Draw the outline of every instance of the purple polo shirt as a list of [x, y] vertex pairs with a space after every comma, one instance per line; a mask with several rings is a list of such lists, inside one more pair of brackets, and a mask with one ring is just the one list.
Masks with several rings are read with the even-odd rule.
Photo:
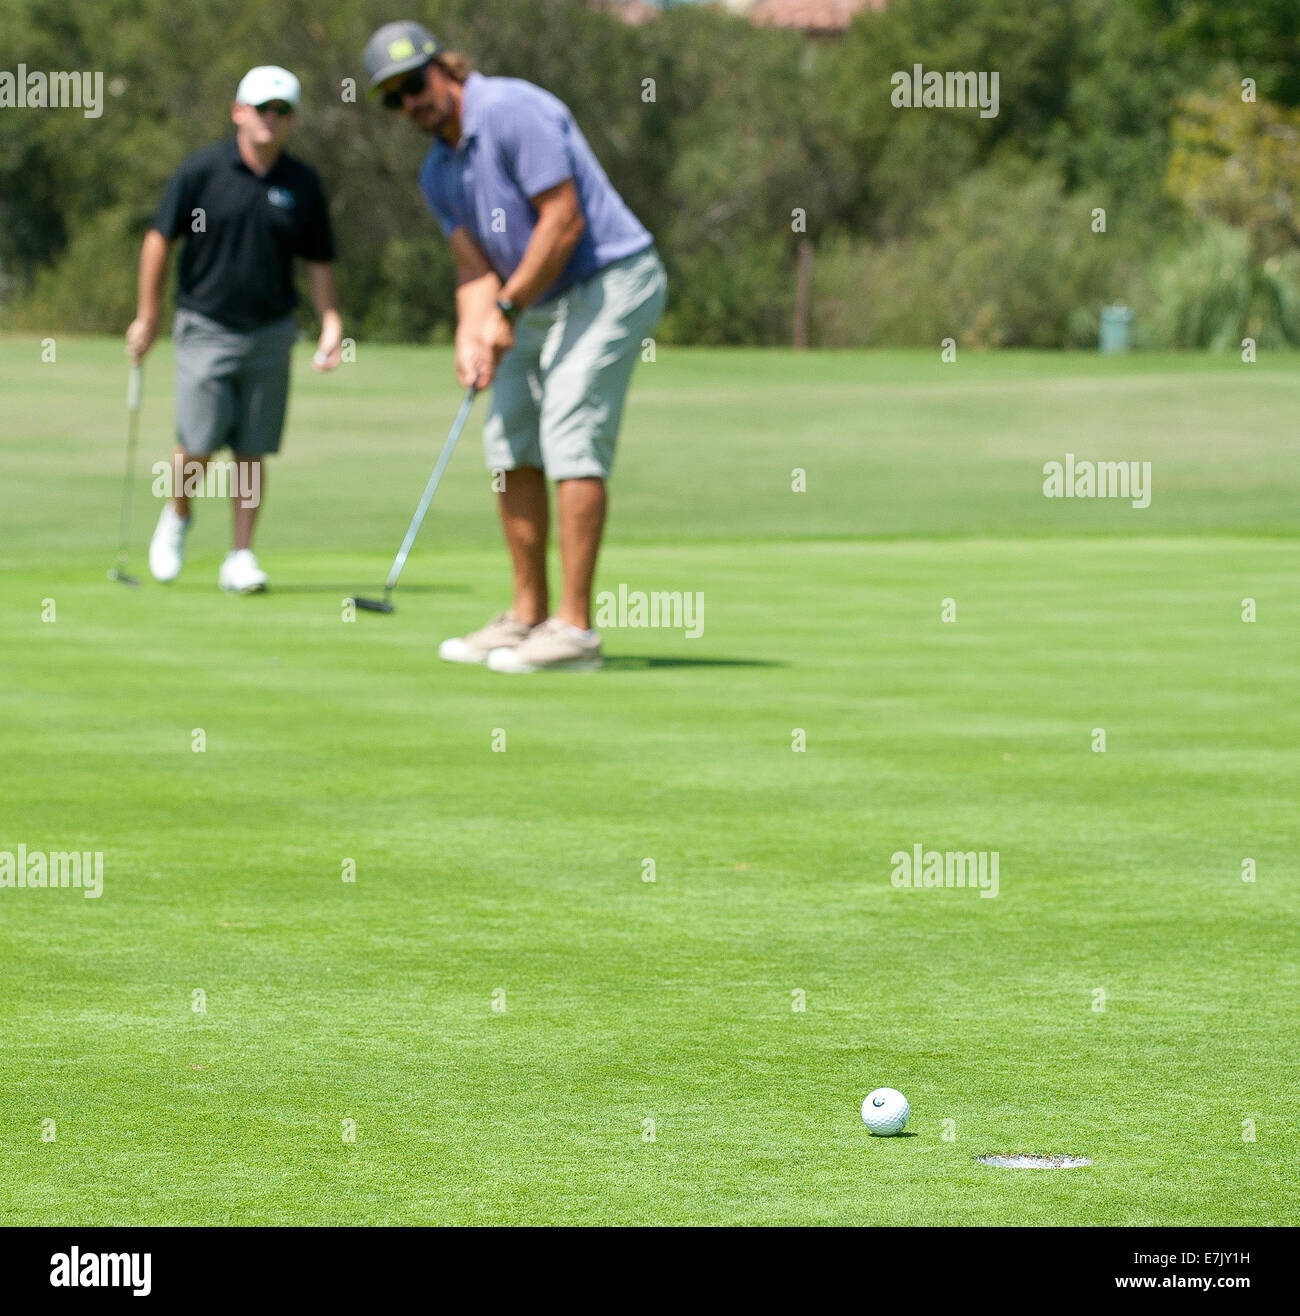
[[564, 270], [538, 300], [544, 302], [613, 262], [648, 248], [654, 240], [610, 183], [568, 108], [558, 98], [536, 85], [520, 79], [485, 76], [474, 71], [464, 84], [460, 143], [454, 149], [437, 136], [420, 170], [420, 187], [446, 236], [464, 226], [504, 282], [519, 265], [538, 217], [530, 199], [570, 178], [574, 181], [586, 226]]

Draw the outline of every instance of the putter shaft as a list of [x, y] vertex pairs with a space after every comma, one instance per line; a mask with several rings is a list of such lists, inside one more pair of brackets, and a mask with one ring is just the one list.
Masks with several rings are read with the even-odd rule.
[[122, 491], [119, 546], [116, 573], [112, 578], [127, 583], [139, 583], [124, 572], [128, 559], [132, 499], [131, 490], [136, 450], [138, 442], [139, 419], [142, 397], [143, 365], [139, 362], [134, 362], [129, 375], [127, 397], [128, 422], [127, 431], [127, 450]]
[[384, 601], [388, 603], [388, 597], [397, 584], [412, 546], [471, 410], [478, 388], [476, 381], [468, 389], [431, 476], [418, 505], [386, 581], [384, 589]]

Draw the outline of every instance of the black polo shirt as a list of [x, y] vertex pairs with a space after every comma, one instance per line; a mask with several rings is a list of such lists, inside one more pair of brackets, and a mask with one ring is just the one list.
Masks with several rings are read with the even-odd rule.
[[271, 170], [260, 178], [242, 160], [234, 137], [187, 157], [171, 179], [150, 225], [169, 239], [185, 238], [180, 257], [178, 305], [202, 313], [233, 329], [248, 330], [283, 317], [295, 308], [298, 300], [293, 284], [293, 257], [332, 262], [335, 255], [325, 195], [318, 175], [310, 167], [282, 152]]

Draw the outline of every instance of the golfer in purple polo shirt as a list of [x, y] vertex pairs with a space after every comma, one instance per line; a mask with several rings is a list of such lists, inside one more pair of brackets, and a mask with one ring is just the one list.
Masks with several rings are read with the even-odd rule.
[[[456, 371], [461, 387], [493, 385], [483, 439], [488, 469], [506, 472], [498, 504], [514, 573], [512, 608], [472, 634], [442, 642], [439, 655], [447, 661], [485, 664], [496, 671], [594, 670], [602, 665], [600, 636], [591, 629], [591, 590], [606, 512], [606, 484], [613, 461], [626, 391], [639, 353], [662, 315], [667, 280], [651, 236], [614, 189], [565, 104], [526, 80], [480, 75], [418, 24], [406, 21], [387, 24], [372, 35], [363, 57], [372, 90], [435, 140], [420, 172], [420, 186], [450, 245], [457, 270]], [[558, 605], [552, 611], [547, 580], [548, 478], [555, 483], [562, 584]]]

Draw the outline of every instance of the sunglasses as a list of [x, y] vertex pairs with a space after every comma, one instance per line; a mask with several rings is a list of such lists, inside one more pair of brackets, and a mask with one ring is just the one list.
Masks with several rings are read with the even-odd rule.
[[398, 110], [402, 108], [404, 98], [408, 96], [417, 96], [425, 90], [427, 64], [409, 73], [395, 89], [385, 92], [380, 101], [387, 110]]
[[294, 107], [286, 102], [278, 101], [270, 101], [255, 107], [258, 113], [264, 116], [270, 113], [274, 113], [280, 117], [291, 117], [294, 113]]

